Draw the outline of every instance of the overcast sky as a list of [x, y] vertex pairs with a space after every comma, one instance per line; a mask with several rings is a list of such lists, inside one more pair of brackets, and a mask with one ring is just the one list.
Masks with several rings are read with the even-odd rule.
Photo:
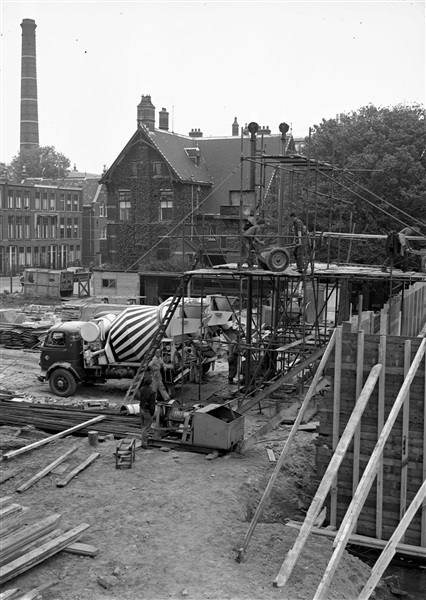
[[36, 33], [39, 125], [40, 145], [52, 145], [82, 171], [101, 174], [103, 165], [110, 165], [136, 130], [137, 107], [142, 95], [150, 95], [157, 113], [164, 107], [170, 112], [170, 130], [186, 135], [192, 128], [200, 128], [205, 136], [230, 136], [235, 116], [241, 127], [252, 120], [278, 133], [278, 125], [284, 121], [292, 125], [294, 136], [306, 136], [312, 126], [339, 113], [352, 111], [371, 103], [377, 106], [392, 106], [400, 102], [425, 104], [425, 0], [407, 1], [255, 1], [157, 2], [143, 1], [1, 1], [1, 161], [8, 163], [19, 152], [20, 119], [21, 23], [24, 18], [35, 19]]

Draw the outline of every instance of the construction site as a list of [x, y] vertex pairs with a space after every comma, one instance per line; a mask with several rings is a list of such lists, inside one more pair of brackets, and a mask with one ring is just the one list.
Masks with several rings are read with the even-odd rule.
[[[333, 167], [301, 156], [253, 154], [242, 159], [243, 167], [273, 168], [283, 180], [276, 224], [257, 234], [260, 245], [245, 250], [243, 222], [251, 217], [250, 227], [268, 219], [268, 189], [260, 184], [256, 202], [245, 204], [241, 192], [239, 248], [235, 263], [209, 264], [203, 234], [190, 268], [178, 276], [174, 295], [155, 306], [143, 303], [140, 284], [143, 273], [135, 274], [134, 299], [120, 304], [119, 274], [112, 294], [104, 290], [55, 304], [32, 294], [28, 279], [18, 308], [6, 297], [1, 333], [3, 359], [0, 421], [4, 435], [2, 479], [2, 535], [1, 598], [188, 598], [242, 599], [275, 598], [306, 600], [388, 598], [409, 593], [407, 580], [389, 575], [388, 568], [395, 557], [412, 567], [418, 590], [425, 586], [426, 542], [426, 299], [425, 236], [421, 229], [407, 236], [409, 263], [400, 268], [397, 255], [390, 253], [388, 267], [383, 269], [387, 236], [317, 230], [315, 188], [301, 214], [309, 224], [300, 241], [288, 217], [295, 209], [295, 188], [300, 175], [334, 177]], [[138, 392], [159, 349], [167, 397], [159, 397], [147, 449], [141, 447]], [[358, 264], [349, 260], [355, 244], [377, 247], [378, 265]], [[399, 211], [399, 226], [426, 225]]]

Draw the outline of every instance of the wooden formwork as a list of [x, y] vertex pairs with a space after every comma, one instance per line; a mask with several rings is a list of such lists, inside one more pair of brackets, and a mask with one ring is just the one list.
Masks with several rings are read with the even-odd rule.
[[[338, 338], [326, 370], [331, 382], [331, 388], [319, 407], [320, 428], [316, 456], [318, 478], [323, 477], [355, 405], [360, 392], [373, 365], [382, 364], [382, 373], [365, 409], [355, 436], [341, 464], [326, 503], [331, 525], [339, 528], [344, 518], [365, 468], [374, 450], [382, 430], [399, 394], [414, 358], [422, 342], [422, 338], [366, 334], [362, 331], [351, 333], [342, 331]], [[356, 533], [381, 540], [389, 540], [412, 500], [421, 487], [426, 477], [426, 443], [425, 410], [426, 403], [425, 360], [424, 356], [415, 373], [404, 401], [385, 444], [375, 479], [358, 518]], [[426, 549], [426, 508], [424, 505], [415, 515], [405, 532], [402, 543]]]

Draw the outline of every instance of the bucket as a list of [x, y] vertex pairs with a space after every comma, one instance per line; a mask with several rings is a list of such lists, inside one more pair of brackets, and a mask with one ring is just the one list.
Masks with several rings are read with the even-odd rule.
[[123, 405], [120, 410], [122, 412], [126, 412], [127, 415], [136, 415], [140, 414], [140, 405], [138, 404], [131, 404], [127, 405]]

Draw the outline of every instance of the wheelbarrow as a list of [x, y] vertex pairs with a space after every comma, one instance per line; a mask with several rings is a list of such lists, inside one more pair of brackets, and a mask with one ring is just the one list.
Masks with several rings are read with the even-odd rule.
[[272, 246], [268, 247], [256, 248], [256, 257], [260, 268], [274, 272], [284, 272], [290, 264], [291, 260], [289, 252], [286, 248], [278, 246]]

